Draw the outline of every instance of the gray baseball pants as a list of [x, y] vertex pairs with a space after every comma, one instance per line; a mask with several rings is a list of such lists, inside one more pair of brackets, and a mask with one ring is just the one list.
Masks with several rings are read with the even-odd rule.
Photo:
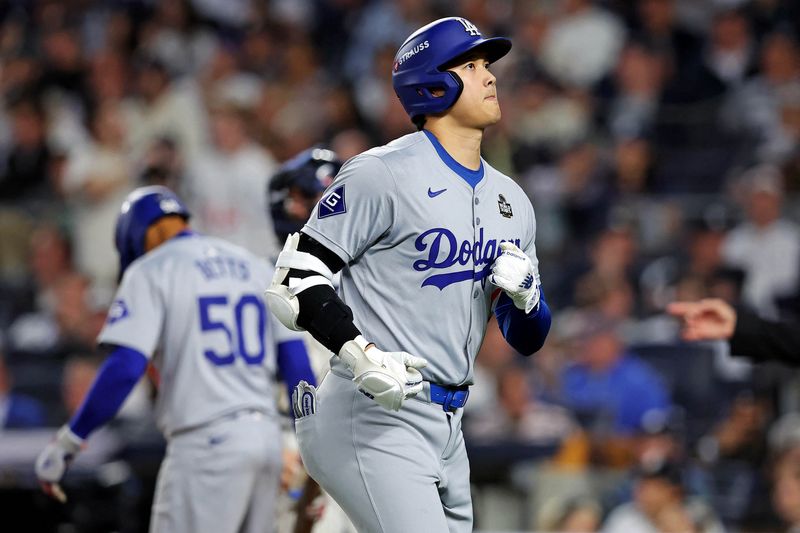
[[430, 402], [428, 388], [416, 398], [406, 401], [398, 412], [388, 411], [358, 391], [350, 379], [330, 372], [324, 379], [317, 392], [316, 411], [295, 421], [298, 443], [305, 466], [309, 473], [341, 506], [360, 533], [467, 533], [472, 531], [472, 511], [468, 462], [461, 427], [462, 409], [446, 413], [440, 405]]

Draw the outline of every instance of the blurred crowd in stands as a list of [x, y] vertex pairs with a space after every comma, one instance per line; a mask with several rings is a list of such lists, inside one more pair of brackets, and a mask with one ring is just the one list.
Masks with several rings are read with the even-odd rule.
[[[478, 528], [501, 530], [643, 532], [800, 531], [800, 374], [776, 365], [753, 366], [718, 344], [680, 344], [677, 324], [662, 311], [668, 302], [714, 296], [755, 309], [766, 317], [800, 313], [800, 2], [783, 0], [5, 0], [0, 11], [0, 429], [56, 426], [78, 405], [99, 363], [94, 344], [118, 279], [112, 228], [123, 197], [134, 187], [147, 183], [167, 184], [187, 199], [197, 231], [224, 237], [266, 257], [280, 249], [269, 217], [267, 185], [278, 164], [311, 145], [325, 145], [345, 158], [414, 130], [391, 88], [392, 56], [415, 28], [442, 16], [466, 16], [487, 35], [510, 35], [515, 47], [496, 67], [503, 121], [486, 132], [485, 159], [515, 178], [530, 195], [537, 214], [537, 245], [544, 290], [555, 317], [547, 345], [531, 359], [514, 354], [491, 324], [479, 361], [464, 426], [471, 448]], [[144, 382], [124, 410], [123, 419], [146, 418], [151, 388]]]

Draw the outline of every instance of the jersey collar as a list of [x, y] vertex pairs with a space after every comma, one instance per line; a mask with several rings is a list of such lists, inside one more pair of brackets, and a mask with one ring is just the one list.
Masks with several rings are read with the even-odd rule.
[[482, 159], [478, 170], [472, 170], [464, 166], [455, 160], [444, 148], [435, 136], [435, 135], [424, 129], [422, 130], [430, 141], [442, 161], [453, 171], [463, 179], [474, 189], [480, 183], [484, 176], [484, 167]]
[[184, 229], [175, 235], [173, 238], [178, 238], [192, 236], [193, 236], [198, 234], [194, 231], [190, 229]]

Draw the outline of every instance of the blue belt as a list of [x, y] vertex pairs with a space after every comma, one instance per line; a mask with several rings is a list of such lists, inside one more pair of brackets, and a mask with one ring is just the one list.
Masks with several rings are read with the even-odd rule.
[[457, 387], [445, 386], [434, 383], [430, 383], [430, 396], [431, 402], [442, 405], [444, 411], [454, 411], [459, 408], [463, 408], [465, 405], [469, 396], [469, 389], [467, 385]]

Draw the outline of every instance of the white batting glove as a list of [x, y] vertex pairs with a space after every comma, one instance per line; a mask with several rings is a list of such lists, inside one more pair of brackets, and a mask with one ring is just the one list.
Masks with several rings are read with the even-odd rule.
[[404, 400], [412, 397], [422, 391], [422, 376], [418, 370], [428, 365], [424, 358], [414, 356], [406, 352], [385, 352], [372, 345], [360, 335], [344, 344], [339, 353], [340, 358], [354, 374], [353, 380], [357, 385], [359, 390], [388, 410], [399, 410]]
[[53, 441], [49, 443], [37, 458], [35, 465], [35, 471], [44, 492], [63, 503], [66, 503], [66, 496], [59, 484], [69, 465], [82, 447], [84, 440], [73, 433], [68, 426], [64, 425], [57, 433]]
[[501, 242], [500, 247], [502, 252], [493, 263], [490, 281], [505, 292], [512, 300], [516, 307], [528, 314], [538, 305], [540, 299], [539, 280], [538, 271], [531, 260], [524, 252], [511, 242]]

